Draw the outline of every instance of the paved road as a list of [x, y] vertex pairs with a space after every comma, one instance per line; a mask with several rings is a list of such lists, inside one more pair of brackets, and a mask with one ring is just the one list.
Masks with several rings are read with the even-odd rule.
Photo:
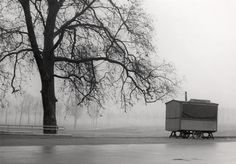
[[72, 164], [111, 164], [109, 163], [116, 164], [145, 164], [181, 164], [185, 163], [198, 164], [235, 164], [236, 162], [236, 137], [231, 137], [227, 138], [223, 137], [210, 140], [170, 139], [166, 137], [75, 137], [67, 135], [18, 135], [10, 135], [2, 134], [0, 137], [0, 164], [31, 164], [52, 163], [61, 164], [65, 163]]
[[82, 137], [67, 135], [31, 135], [13, 134], [15, 135], [7, 134], [0, 134], [0, 146], [45, 146], [52, 145], [50, 146], [57, 145], [94, 145], [115, 144], [178, 144], [189, 144], [208, 143], [229, 142], [236, 142], [236, 137], [218, 137], [213, 140], [211, 139], [207, 140], [207, 139], [203, 140], [183, 139], [177, 139], [165, 137], [104, 137], [106, 136], [100, 137]]
[[186, 139], [186, 142], [179, 143], [151, 144], [119, 144], [113, 145], [108, 144], [104, 145], [62, 145], [40, 146], [0, 146], [0, 164], [41, 164], [43, 163], [58, 164], [125, 164], [182, 164], [186, 163], [197, 164], [236, 164], [236, 142], [189, 142]]

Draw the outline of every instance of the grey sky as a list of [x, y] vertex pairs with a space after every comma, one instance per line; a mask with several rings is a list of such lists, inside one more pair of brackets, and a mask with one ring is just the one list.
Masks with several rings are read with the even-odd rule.
[[189, 98], [196, 98], [209, 99], [223, 106], [233, 106], [236, 99], [236, 54], [236, 1], [232, 0], [146, 0], [144, 4], [147, 11], [152, 17], [155, 23], [156, 31], [156, 45], [158, 49], [158, 55], [173, 63], [174, 63], [180, 77], [184, 77], [182, 89], [188, 91]]

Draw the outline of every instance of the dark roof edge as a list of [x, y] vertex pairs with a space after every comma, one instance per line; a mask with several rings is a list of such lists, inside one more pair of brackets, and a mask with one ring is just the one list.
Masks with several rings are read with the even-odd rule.
[[178, 100], [172, 99], [174, 100], [171, 100], [165, 103], [166, 104], [167, 104], [173, 101], [181, 103], [185, 103], [196, 104], [203, 104], [206, 105], [204, 104], [216, 105], [220, 105], [216, 103], [208, 103], [200, 102], [196, 102], [184, 101]]
[[173, 99], [169, 101], [164, 104], [167, 104], [173, 101], [182, 103], [186, 101], [182, 101]]

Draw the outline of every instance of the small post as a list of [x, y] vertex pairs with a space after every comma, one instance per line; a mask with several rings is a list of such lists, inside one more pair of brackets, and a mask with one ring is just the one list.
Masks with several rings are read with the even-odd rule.
[[187, 101], [187, 92], [185, 90], [185, 101]]

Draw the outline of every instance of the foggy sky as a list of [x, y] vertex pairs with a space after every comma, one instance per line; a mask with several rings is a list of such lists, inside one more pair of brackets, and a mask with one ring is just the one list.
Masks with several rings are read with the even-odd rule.
[[145, 0], [145, 8], [152, 18], [155, 24], [156, 32], [155, 36], [158, 55], [173, 63], [176, 68], [180, 78], [184, 78], [182, 85], [182, 92], [180, 94], [179, 99], [183, 99], [183, 92], [188, 90], [188, 97], [192, 98], [209, 99], [214, 102], [219, 103], [221, 107], [224, 106], [228, 107], [235, 105], [236, 91], [236, 37], [236, 1], [232, 0], [149, 0]]

